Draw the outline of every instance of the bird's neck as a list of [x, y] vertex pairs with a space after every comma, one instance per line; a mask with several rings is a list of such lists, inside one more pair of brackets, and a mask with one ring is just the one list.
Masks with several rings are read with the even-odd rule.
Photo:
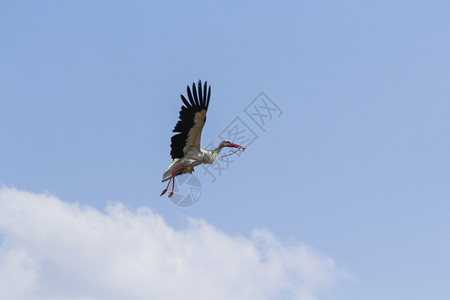
[[206, 153], [207, 151], [209, 157], [208, 158], [208, 163], [210, 164], [214, 163], [214, 162], [217, 158], [220, 153], [220, 152], [224, 146], [220, 145], [215, 149], [213, 150], [206, 150]]

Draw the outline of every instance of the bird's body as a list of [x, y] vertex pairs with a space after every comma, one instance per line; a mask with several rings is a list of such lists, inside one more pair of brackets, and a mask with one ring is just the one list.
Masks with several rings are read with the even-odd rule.
[[[172, 137], [171, 150], [171, 155], [173, 160], [166, 171], [163, 175], [162, 181], [170, 180], [167, 186], [160, 196], [167, 192], [171, 181], [178, 175], [185, 173], [192, 173], [195, 166], [202, 164], [212, 164], [217, 158], [222, 148], [227, 147], [232, 147], [245, 150], [244, 147], [234, 144], [227, 140], [222, 141], [216, 149], [212, 150], [205, 150], [201, 149], [201, 134], [206, 118], [206, 113], [209, 105], [211, 86], [207, 91], [207, 83], [205, 82], [203, 89], [200, 80], [198, 86], [198, 93], [194, 83], [192, 87], [192, 92], [188, 85], [187, 92], [189, 101], [181, 94], [181, 98], [184, 104], [181, 109], [179, 118], [180, 118], [173, 131], [178, 133]], [[171, 192], [169, 195], [170, 198], [174, 192], [174, 184]]]
[[199, 149], [201, 150], [194, 149], [188, 152], [184, 157], [180, 158], [175, 158], [169, 166], [165, 173], [164, 172], [162, 181], [166, 181], [171, 177], [172, 171], [179, 169], [183, 166], [183, 171], [179, 174], [184, 173], [192, 173], [194, 167], [203, 164], [212, 164], [217, 158], [220, 153], [220, 151], [224, 146], [221, 144], [217, 149], [213, 150], [207, 150]]

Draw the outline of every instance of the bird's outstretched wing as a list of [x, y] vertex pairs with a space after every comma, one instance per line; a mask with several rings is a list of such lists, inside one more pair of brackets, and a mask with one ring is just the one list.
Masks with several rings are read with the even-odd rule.
[[172, 159], [181, 158], [188, 152], [193, 149], [200, 150], [201, 144], [201, 133], [206, 120], [206, 114], [209, 104], [211, 92], [211, 87], [207, 88], [207, 83], [206, 80], [202, 89], [201, 81], [198, 81], [198, 90], [194, 82], [192, 86], [192, 93], [189, 86], [187, 86], [187, 92], [188, 100], [181, 94], [181, 98], [184, 104], [181, 108], [179, 120], [174, 129], [173, 132], [178, 132], [171, 139], [171, 155]]

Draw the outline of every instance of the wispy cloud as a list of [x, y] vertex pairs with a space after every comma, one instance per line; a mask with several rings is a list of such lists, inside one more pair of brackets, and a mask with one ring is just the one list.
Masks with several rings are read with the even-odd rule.
[[250, 237], [230, 236], [202, 220], [190, 219], [185, 229], [177, 230], [169, 226], [160, 215], [153, 213], [148, 207], [132, 212], [119, 203], [110, 204], [103, 213], [91, 207], [68, 203], [48, 194], [36, 194], [0, 186], [0, 234], [4, 237], [0, 249], [0, 299], [209, 299], [273, 299], [278, 297], [297, 299], [316, 299], [318, 294], [346, 275], [331, 259], [320, 254], [310, 247], [296, 243], [288, 245], [266, 230], [255, 230]]

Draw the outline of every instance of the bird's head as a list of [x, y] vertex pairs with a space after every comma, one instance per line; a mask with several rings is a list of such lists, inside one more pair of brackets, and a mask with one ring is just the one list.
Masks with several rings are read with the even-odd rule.
[[240, 150], [246, 150], [246, 148], [239, 145], [235, 144], [228, 140], [223, 140], [220, 145], [221, 149], [223, 147], [229, 147], [236, 148]]

